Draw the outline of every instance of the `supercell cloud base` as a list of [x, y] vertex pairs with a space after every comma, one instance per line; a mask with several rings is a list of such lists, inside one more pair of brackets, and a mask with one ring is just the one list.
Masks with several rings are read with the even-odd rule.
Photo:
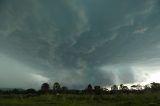
[[104, 86], [123, 83], [125, 84], [132, 83], [138, 83], [154, 81], [160, 81], [160, 79], [156, 76], [160, 71], [160, 20], [160, 0], [99, 0], [32, 0], [0, 0], [0, 76], [0, 88], [31, 88], [39, 88], [42, 82], [48, 82], [52, 83], [58, 81], [58, 82], [71, 88], [84, 88], [89, 83]]

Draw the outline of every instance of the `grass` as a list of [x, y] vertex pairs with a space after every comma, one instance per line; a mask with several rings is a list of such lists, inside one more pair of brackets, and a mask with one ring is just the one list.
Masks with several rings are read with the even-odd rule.
[[50, 95], [52, 94], [37, 96], [31, 97], [27, 97], [23, 95], [0, 95], [0, 106], [160, 106], [160, 92], [158, 93], [154, 93], [136, 94], [124, 94], [106, 95], [78, 95], [66, 94], [55, 96], [57, 95]]

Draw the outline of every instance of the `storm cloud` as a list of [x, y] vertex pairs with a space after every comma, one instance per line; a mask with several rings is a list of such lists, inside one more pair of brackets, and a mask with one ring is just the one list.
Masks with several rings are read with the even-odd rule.
[[0, 87], [19, 87], [26, 88], [31, 87], [38, 88], [42, 82], [48, 82], [52, 83], [57, 81], [72, 88], [84, 88], [88, 83], [102, 85], [101, 86], [124, 83], [138, 83], [147, 80], [150, 74], [156, 72], [159, 68], [160, 44], [159, 39], [160, 41], [160, 20], [160, 1], [156, 0], [98, 0], [32, 0], [1, 0], [0, 3], [0, 59]]

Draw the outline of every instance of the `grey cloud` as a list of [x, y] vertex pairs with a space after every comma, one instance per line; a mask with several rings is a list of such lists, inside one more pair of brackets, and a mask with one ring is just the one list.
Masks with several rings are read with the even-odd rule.
[[[35, 74], [49, 79], [49, 81], [58, 81], [65, 85], [76, 88], [82, 88], [88, 83], [104, 85], [110, 85], [114, 83], [133, 83], [137, 81], [135, 77], [136, 75], [132, 67], [136, 67], [138, 63], [144, 62], [143, 65], [147, 64], [145, 61], [159, 56], [159, 50], [157, 47], [160, 37], [158, 36], [159, 30], [159, 0], [150, 1], [152, 0], [124, 0], [120, 1], [112, 0], [103, 0], [99, 1], [95, 0], [70, 0], [72, 1], [64, 0], [55, 1], [51, 0], [26, 0], [28, 1], [16, 0], [12, 1], [6, 0], [1, 2], [2, 7], [0, 7], [0, 20], [2, 24], [0, 26], [0, 52], [16, 61], [23, 63], [27, 67], [34, 70], [30, 72], [17, 71], [18, 74]], [[105, 72], [100, 68], [105, 67]], [[4, 74], [1, 70], [0, 73]], [[30, 82], [28, 81], [28, 87]], [[113, 67], [108, 67], [109, 65]]]
[[34, 88], [39, 89], [41, 83], [48, 81], [50, 80], [42, 75], [40, 75], [41, 72], [39, 71], [38, 73], [36, 69], [30, 68], [27, 66], [11, 58], [9, 58], [5, 55], [4, 54], [0, 54], [0, 71], [1, 69], [0, 74], [1, 72], [0, 77], [0, 87], [3, 88], [29, 88], [33, 87]]

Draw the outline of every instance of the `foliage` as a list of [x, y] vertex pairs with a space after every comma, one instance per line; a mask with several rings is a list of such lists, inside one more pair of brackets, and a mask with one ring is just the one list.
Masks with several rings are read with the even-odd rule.
[[53, 91], [55, 92], [59, 92], [61, 90], [61, 86], [60, 85], [58, 82], [55, 82], [53, 86]]
[[41, 91], [47, 92], [47, 90], [48, 92], [50, 88], [48, 83], [43, 83], [41, 87]]
[[[140, 89], [143, 87], [140, 85], [135, 85], [131, 86], [137, 89], [128, 89], [128, 87], [122, 84], [120, 85], [119, 90], [117, 85], [113, 85], [110, 90], [101, 88], [101, 86], [94, 86], [94, 88], [93, 89], [91, 84], [88, 85], [85, 90], [71, 90], [64, 86], [61, 87], [59, 83], [55, 82], [53, 86], [53, 89], [49, 89], [49, 84], [47, 83], [43, 83], [41, 87], [41, 90], [37, 91], [31, 88], [31, 89], [24, 90], [20, 89], [15, 89], [7, 91], [0, 91], [0, 106], [160, 106], [160, 84], [154, 82], [149, 85], [144, 86], [144, 89]], [[56, 93], [53, 92], [57, 91], [56, 92]]]

